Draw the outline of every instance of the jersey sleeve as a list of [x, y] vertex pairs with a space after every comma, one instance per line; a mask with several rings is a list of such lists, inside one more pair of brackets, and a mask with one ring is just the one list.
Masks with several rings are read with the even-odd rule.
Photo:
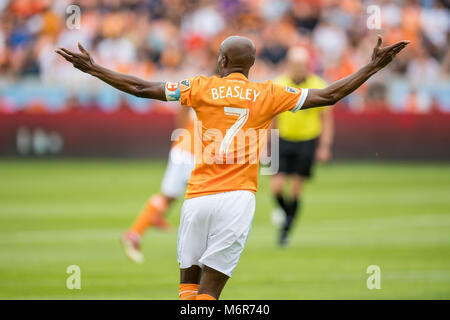
[[197, 90], [196, 90], [199, 84], [199, 77], [194, 77], [196, 78], [191, 78], [187, 79], [177, 82], [166, 82], [165, 88], [165, 92], [167, 101], [179, 101], [182, 105], [191, 106], [195, 105], [195, 99]]
[[303, 89], [293, 88], [289, 86], [273, 83], [273, 93], [274, 101], [273, 110], [275, 114], [278, 114], [285, 111], [290, 111], [294, 113], [301, 109], [306, 99], [308, 93], [308, 89]]

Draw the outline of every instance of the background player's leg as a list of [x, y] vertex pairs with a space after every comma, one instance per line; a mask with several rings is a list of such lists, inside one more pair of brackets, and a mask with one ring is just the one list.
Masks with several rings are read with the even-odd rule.
[[125, 232], [122, 237], [122, 244], [124, 248], [126, 256], [136, 263], [142, 263], [144, 259], [140, 247], [140, 241], [141, 237], [149, 227], [153, 226], [163, 230], [168, 230], [169, 226], [164, 217], [171, 204], [174, 202], [175, 198], [159, 193], [160, 194], [153, 195], [147, 202], [133, 223], [130, 229]]
[[271, 179], [271, 190], [279, 207], [284, 211], [284, 215], [286, 215], [287, 209], [287, 202], [283, 194], [283, 187], [285, 183], [286, 179], [286, 175], [290, 173], [292, 169], [292, 152], [290, 152], [289, 148], [291, 144], [287, 141], [280, 138], [279, 141], [279, 171]]
[[283, 219], [278, 216], [280, 216], [279, 209], [276, 209], [272, 214], [272, 218], [275, 222], [278, 227], [281, 227], [279, 242], [280, 246], [283, 246], [287, 244], [287, 237], [290, 226], [293, 219], [290, 217], [292, 209], [291, 203], [288, 199], [283, 196], [283, 187], [286, 182], [286, 179], [291, 175], [287, 175], [284, 173], [278, 173], [271, 179], [271, 186], [272, 192], [279, 206], [282, 210]]
[[140, 236], [151, 226], [164, 230], [168, 229], [169, 225], [164, 218], [164, 215], [176, 198], [184, 192], [187, 181], [190, 175], [191, 169], [190, 165], [176, 159], [183, 156], [178, 148], [172, 148], [169, 155], [169, 159], [167, 165], [161, 185], [161, 192], [152, 196], [147, 202], [130, 229], [132, 231]]
[[281, 230], [279, 241], [280, 246], [286, 246], [288, 243], [288, 239], [289, 233], [293, 225], [300, 202], [299, 200], [299, 196], [302, 189], [302, 177], [296, 174], [294, 174], [289, 176], [291, 181], [291, 198], [286, 203], [286, 218], [282, 227]]
[[283, 196], [283, 186], [285, 182], [285, 174], [283, 173], [278, 173], [272, 177], [271, 182], [271, 189], [277, 203], [286, 213], [287, 211], [287, 204], [285, 199]]
[[198, 266], [194, 265], [188, 268], [180, 269], [180, 277], [179, 296], [181, 300], [195, 300], [197, 296], [198, 292], [201, 273], [202, 269]]
[[295, 217], [300, 210], [301, 208], [301, 202], [303, 186], [304, 181], [302, 177], [302, 176], [295, 174], [292, 176], [291, 189], [291, 201], [289, 207], [290, 215], [294, 216], [293, 220]]
[[203, 268], [201, 273], [200, 284], [198, 292], [197, 300], [213, 300], [210, 298], [218, 299], [226, 283], [229, 278], [228, 276], [224, 274], [205, 265]]
[[286, 220], [281, 233], [280, 240], [280, 245], [285, 245], [288, 243], [288, 239], [289, 233], [293, 225], [300, 207], [301, 201], [301, 195], [303, 184], [303, 180], [301, 176], [294, 173], [291, 177], [291, 194], [292, 198], [287, 205], [287, 211]]
[[288, 244], [288, 236], [294, 224], [298, 212], [301, 206], [301, 198], [303, 189], [303, 185], [307, 179], [311, 176], [311, 173], [314, 162], [316, 144], [316, 140], [310, 140], [297, 143], [297, 152], [294, 160], [290, 162], [292, 166], [292, 174], [290, 175], [291, 181], [291, 200], [289, 201], [286, 220], [281, 232], [280, 239], [280, 245], [284, 246]]
[[166, 195], [162, 193], [158, 193], [160, 194], [153, 195], [147, 202], [132, 225], [131, 230], [137, 233], [141, 236], [145, 233], [148, 228], [152, 226], [165, 230], [169, 227], [164, 220], [164, 215], [175, 200], [175, 198]]

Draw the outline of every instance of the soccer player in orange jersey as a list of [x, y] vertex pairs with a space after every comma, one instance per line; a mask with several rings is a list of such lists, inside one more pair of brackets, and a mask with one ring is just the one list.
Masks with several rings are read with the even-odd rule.
[[170, 151], [168, 162], [161, 186], [160, 192], [151, 196], [142, 209], [130, 228], [122, 236], [122, 243], [126, 256], [135, 263], [141, 263], [145, 260], [140, 247], [140, 240], [142, 236], [148, 228], [153, 227], [166, 231], [169, 226], [164, 216], [172, 204], [185, 190], [189, 178], [195, 162], [193, 151], [194, 121], [191, 108], [186, 106], [181, 106], [178, 110], [176, 117], [176, 124], [177, 128], [184, 128], [187, 134], [180, 135], [173, 144]]
[[219, 77], [200, 76], [178, 82], [150, 82], [129, 75], [118, 73], [97, 65], [86, 50], [79, 44], [80, 53], [61, 48], [55, 51], [80, 70], [89, 73], [118, 89], [136, 96], [167, 101], [178, 101], [193, 108], [201, 124], [196, 129], [195, 133], [199, 135], [200, 148], [194, 149], [196, 165], [190, 177], [182, 210], [178, 234], [178, 261], [180, 265], [180, 299], [213, 300], [218, 299], [224, 286], [236, 267], [249, 233], [255, 208], [255, 194], [257, 186], [258, 160], [267, 132], [272, 120], [277, 114], [289, 110], [293, 112], [309, 108], [332, 105], [358, 88], [373, 75], [387, 65], [410, 41], [402, 41], [387, 47], [381, 47], [382, 39], [380, 35], [369, 62], [355, 73], [322, 89], [297, 89], [275, 84], [271, 81], [255, 83], [248, 80], [248, 75], [256, 57], [256, 50], [252, 41], [246, 37], [232, 36], [224, 40], [220, 48], [218, 60]]

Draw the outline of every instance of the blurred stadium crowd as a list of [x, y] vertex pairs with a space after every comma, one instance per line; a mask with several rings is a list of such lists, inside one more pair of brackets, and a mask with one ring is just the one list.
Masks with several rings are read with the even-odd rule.
[[[0, 5], [0, 112], [15, 112], [19, 110], [30, 112], [56, 112], [73, 108], [99, 108], [106, 111], [128, 108], [141, 112], [156, 108], [171, 108], [164, 104], [152, 102], [122, 94], [97, 80], [74, 69], [53, 52], [59, 46], [75, 49], [77, 42], [81, 42], [93, 55], [97, 62], [116, 70], [155, 80], [178, 80], [200, 74], [210, 75], [214, 73], [218, 47], [225, 37], [232, 34], [247, 35], [256, 42], [259, 58], [251, 74], [251, 80], [268, 80], [283, 72], [285, 55], [290, 47], [303, 46], [311, 52], [311, 71], [318, 73], [330, 82], [354, 72], [368, 61], [378, 33], [383, 34], [386, 45], [402, 39], [410, 39], [413, 43], [389, 68], [341, 103], [354, 112], [386, 110], [397, 112], [427, 113], [436, 111], [450, 112], [450, 20], [448, 3], [443, 0], [397, 1], [315, 0], [96, 0], [66, 1], [34, 0], [1, 0]], [[381, 9], [381, 30], [369, 29], [366, 23], [372, 13], [366, 10], [372, 4]], [[73, 22], [73, 12], [67, 9], [74, 4], [82, 8], [80, 29], [70, 29], [67, 22]]]

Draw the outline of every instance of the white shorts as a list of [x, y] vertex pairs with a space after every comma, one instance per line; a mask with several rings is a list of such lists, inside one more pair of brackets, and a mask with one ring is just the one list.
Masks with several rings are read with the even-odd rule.
[[255, 194], [245, 190], [239, 190], [192, 198], [184, 201], [181, 211], [180, 224], [178, 232], [178, 261], [182, 269], [197, 265], [201, 267], [205, 265], [230, 277], [236, 267], [242, 253], [250, 231], [255, 209]]
[[165, 173], [163, 178], [161, 188], [161, 192], [165, 195], [174, 198], [176, 198], [185, 192], [185, 189], [190, 176], [191, 172], [195, 166], [195, 157], [190, 153], [180, 148], [174, 147], [170, 150], [168, 162]]

